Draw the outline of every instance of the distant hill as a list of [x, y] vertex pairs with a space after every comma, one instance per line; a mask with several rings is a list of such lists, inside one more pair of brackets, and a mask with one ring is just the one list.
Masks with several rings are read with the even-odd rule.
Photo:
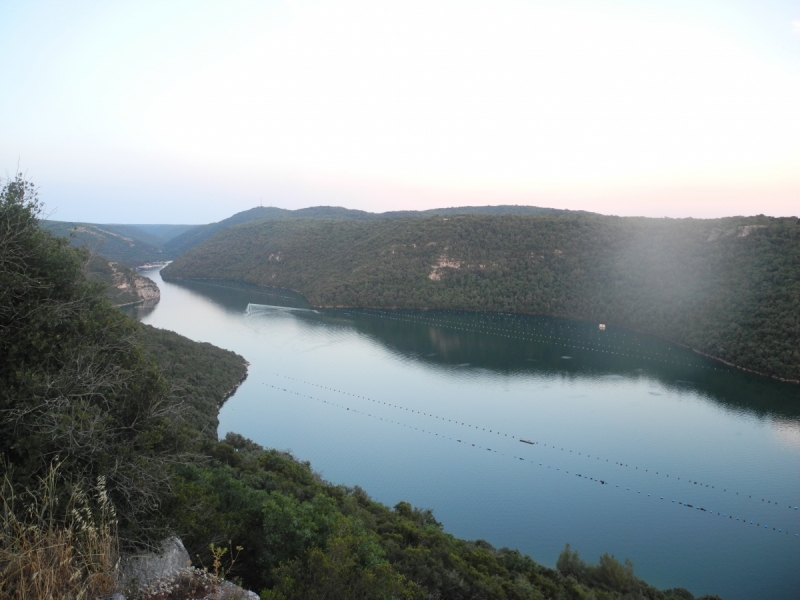
[[68, 237], [74, 246], [81, 247], [85, 246], [94, 254], [101, 254], [110, 260], [130, 267], [134, 267], [149, 262], [165, 260], [167, 257], [161, 249], [161, 245], [178, 235], [198, 226], [186, 225], [106, 225], [86, 223], [43, 220], [40, 225], [45, 229], [60, 237]]
[[[363, 221], [370, 221], [401, 218], [422, 218], [438, 215], [473, 214], [494, 215], [519, 215], [562, 214], [572, 212], [565, 210], [527, 206], [505, 205], [501, 206], [463, 207], [444, 208], [421, 211], [394, 211], [382, 213], [374, 213], [340, 207], [322, 206], [291, 210], [272, 207], [258, 207], [241, 212], [219, 222], [197, 227], [178, 235], [163, 245], [164, 254], [172, 258], [180, 255], [226, 228], [247, 222], [282, 219], [339, 219]], [[571, 213], [575, 214], [590, 214], [588, 213]]]
[[452, 215], [447, 217], [342, 219], [295, 218], [263, 220], [227, 228], [189, 251], [161, 272], [164, 278], [233, 280], [296, 290], [316, 306], [357, 306], [478, 310], [545, 314], [617, 324], [665, 337], [736, 365], [776, 377], [800, 381], [800, 220], [793, 218], [742, 217], [712, 220], [623, 218], [561, 212], [533, 216]]
[[474, 214], [501, 215], [525, 215], [570, 213], [564, 210], [526, 206], [455, 207], [422, 211], [399, 211], [376, 213], [330, 206], [319, 206], [293, 210], [270, 207], [258, 207], [241, 212], [219, 222], [203, 225], [137, 224], [98, 224], [74, 222], [43, 221], [42, 226], [57, 235], [70, 238], [74, 246], [87, 246], [93, 253], [99, 253], [118, 263], [133, 267], [149, 262], [170, 260], [182, 254], [226, 228], [247, 222], [282, 219], [340, 219], [364, 221], [403, 218], [422, 218], [437, 215]]
[[258, 207], [235, 214], [228, 218], [218, 222], [196, 227], [180, 234], [165, 243], [162, 250], [169, 256], [176, 257], [213, 236], [220, 231], [228, 227], [246, 222], [277, 218], [281, 218], [292, 212], [284, 209], [268, 207]]
[[116, 231], [121, 233], [125, 233], [130, 237], [143, 241], [159, 247], [175, 237], [202, 225], [145, 224], [144, 224], [122, 225], [106, 225]]
[[581, 214], [585, 215], [594, 214], [583, 211], [579, 211], [520, 205], [500, 205], [496, 206], [455, 207], [432, 209], [420, 211], [395, 211], [380, 213], [376, 217], [383, 218], [421, 218], [444, 215], [493, 215], [497, 216], [504, 215], [525, 215], [529, 216], [551, 214], [549, 215], [564, 214]]

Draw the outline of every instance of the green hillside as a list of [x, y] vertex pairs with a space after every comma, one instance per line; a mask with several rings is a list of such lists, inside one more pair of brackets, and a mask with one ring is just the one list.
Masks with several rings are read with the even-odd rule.
[[232, 395], [246, 376], [248, 363], [239, 355], [204, 342], [196, 342], [176, 333], [142, 324], [139, 341], [146, 354], [150, 356], [157, 365], [160, 373], [169, 384], [171, 399], [184, 403], [185, 411], [183, 418], [188, 426], [208, 439], [217, 441], [218, 412], [224, 401]]
[[161, 247], [174, 238], [202, 226], [188, 225], [150, 225], [98, 224], [44, 220], [41, 223], [42, 227], [57, 236], [69, 238], [71, 244], [77, 247], [87, 247], [91, 253], [103, 255], [110, 260], [130, 267], [134, 267], [149, 262], [168, 260], [172, 256], [163, 251]]
[[85, 246], [93, 253], [101, 254], [115, 262], [132, 267], [146, 263], [173, 259], [229, 227], [248, 222], [268, 220], [321, 218], [365, 221], [402, 218], [422, 218], [437, 215], [468, 214], [501, 215], [513, 214], [518, 215], [555, 214], [569, 212], [556, 209], [522, 206], [496, 206], [447, 208], [422, 211], [398, 211], [382, 213], [375, 213], [329, 206], [321, 206], [294, 210], [271, 207], [258, 207], [241, 212], [219, 222], [203, 225], [135, 224], [99, 224], [42, 220], [42, 226], [56, 235], [69, 238], [71, 243], [79, 248]]
[[179, 256], [192, 248], [209, 239], [224, 229], [244, 223], [258, 221], [306, 218], [325, 218], [355, 220], [370, 220], [380, 218], [377, 214], [363, 211], [334, 207], [321, 206], [295, 210], [291, 210], [272, 207], [258, 207], [237, 213], [230, 217], [221, 221], [191, 229], [165, 243], [163, 247], [164, 252], [171, 257]]
[[477, 206], [438, 208], [420, 211], [393, 211], [377, 214], [377, 218], [423, 218], [435, 216], [466, 215], [491, 215], [495, 216], [506, 215], [513, 215], [528, 216], [548, 214], [552, 215], [561, 214], [593, 214], [582, 211], [573, 211], [542, 207], [519, 205], [498, 205], [496, 206]]
[[227, 219], [218, 222], [200, 226], [187, 231], [175, 237], [164, 244], [163, 249], [166, 254], [173, 257], [178, 256], [195, 246], [210, 238], [217, 233], [228, 227], [246, 222], [274, 218], [279, 218], [292, 211], [275, 208], [256, 207], [252, 209], [238, 213]]
[[472, 214], [491, 215], [519, 215], [564, 214], [571, 211], [530, 206], [503, 205], [499, 206], [461, 207], [434, 209], [419, 211], [393, 211], [382, 213], [376, 213], [330, 206], [321, 206], [292, 210], [270, 207], [258, 207], [238, 213], [224, 220], [194, 228], [164, 243], [163, 248], [165, 255], [171, 258], [177, 257], [225, 229], [242, 223], [258, 221], [288, 219], [337, 219], [363, 221], [371, 221], [402, 218], [424, 218], [439, 215]]
[[184, 255], [161, 272], [164, 278], [233, 280], [296, 290], [316, 306], [355, 306], [481, 310], [544, 314], [612, 323], [661, 336], [755, 372], [800, 381], [800, 221], [795, 218], [740, 217], [712, 220], [623, 218], [570, 213], [537, 216], [486, 216], [474, 215], [384, 220], [288, 219], [247, 223], [226, 229]]
[[164, 260], [164, 256], [154, 237], [146, 232], [136, 235], [131, 230], [131, 226], [98, 225], [94, 224], [52, 221], [42, 221], [42, 227], [57, 236], [68, 238], [73, 246], [80, 247], [85, 247], [93, 254], [100, 254], [112, 261], [131, 267], [150, 262]]
[[157, 246], [161, 246], [173, 238], [186, 232], [201, 226], [202, 225], [162, 224], [135, 224], [131, 225], [109, 225], [117, 231], [125, 231], [129, 233], [131, 237], [145, 241]]

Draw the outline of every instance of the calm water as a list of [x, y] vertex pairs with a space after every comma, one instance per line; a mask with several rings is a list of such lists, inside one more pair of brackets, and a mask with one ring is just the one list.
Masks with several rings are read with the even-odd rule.
[[266, 446], [289, 450], [334, 483], [363, 487], [373, 498], [391, 506], [402, 500], [433, 511], [449, 533], [518, 549], [551, 567], [567, 541], [591, 562], [604, 552], [633, 560], [636, 574], [659, 588], [684, 586], [695, 594], [716, 593], [731, 599], [800, 597], [800, 443], [800, 387], [742, 374], [665, 342], [614, 327], [600, 333], [596, 324], [547, 318], [434, 311], [312, 310], [294, 294], [244, 286], [162, 282], [157, 271], [146, 272], [162, 289], [161, 303], [139, 315], [144, 322], [241, 353], [251, 363], [248, 379], [221, 410], [219, 434], [234, 430]]

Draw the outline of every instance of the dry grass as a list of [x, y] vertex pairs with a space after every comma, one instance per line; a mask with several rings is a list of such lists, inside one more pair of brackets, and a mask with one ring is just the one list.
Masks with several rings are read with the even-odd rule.
[[206, 571], [190, 567], [186, 567], [171, 577], [155, 582], [140, 590], [136, 596], [137, 600], [178, 600], [218, 598], [220, 586], [223, 582], [217, 577]]
[[104, 479], [100, 478], [88, 493], [84, 486], [74, 486], [71, 496], [60, 504], [57, 484], [59, 464], [55, 463], [36, 489], [15, 493], [6, 474], [0, 488], [0, 598], [11, 600], [91, 600], [109, 595], [117, 589], [116, 571], [118, 566], [119, 553], [115, 511], [106, 492]]

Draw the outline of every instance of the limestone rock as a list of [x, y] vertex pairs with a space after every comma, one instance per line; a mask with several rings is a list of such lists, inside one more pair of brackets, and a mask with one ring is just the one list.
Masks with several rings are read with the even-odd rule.
[[160, 553], [151, 553], [128, 556], [122, 560], [120, 568], [121, 587], [127, 593], [148, 587], [157, 582], [171, 579], [191, 564], [189, 555], [180, 539], [175, 536], [163, 541]]

